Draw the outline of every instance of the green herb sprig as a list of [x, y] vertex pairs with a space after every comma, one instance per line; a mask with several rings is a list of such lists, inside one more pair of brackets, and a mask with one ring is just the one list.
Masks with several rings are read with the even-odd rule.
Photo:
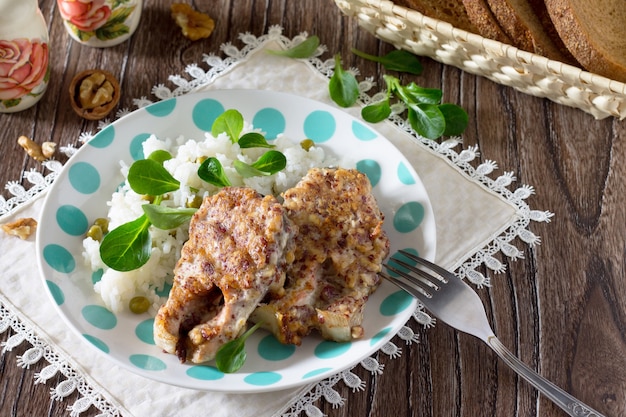
[[271, 54], [281, 56], [298, 59], [308, 58], [312, 56], [316, 51], [319, 46], [320, 42], [318, 36], [311, 36], [306, 39], [300, 43], [292, 47], [285, 50], [268, 50], [267, 52]]
[[387, 86], [386, 97], [382, 100], [364, 107], [361, 112], [363, 119], [371, 123], [377, 123], [387, 118], [391, 113], [391, 99], [394, 95], [406, 105], [408, 112], [408, 119], [411, 126], [417, 133], [429, 139], [436, 139], [442, 136], [449, 136], [461, 134], [466, 128], [468, 121], [467, 113], [459, 106], [447, 103], [442, 104], [442, 91], [438, 89], [423, 88], [413, 82], [403, 86], [398, 78], [388, 75], [383, 76]]
[[263, 323], [259, 322], [247, 330], [244, 334], [237, 338], [222, 345], [217, 351], [215, 359], [217, 369], [222, 372], [227, 373], [233, 373], [240, 369], [246, 361], [247, 355], [245, 348], [245, 343], [248, 337], [252, 335]]
[[383, 56], [377, 56], [365, 53], [354, 48], [350, 50], [356, 55], [362, 58], [382, 64], [385, 69], [393, 71], [411, 73], [409, 74], [420, 75], [423, 71], [423, 66], [417, 57], [413, 54], [407, 51], [399, 49], [398, 50], [394, 50]]
[[[462, 107], [449, 103], [441, 103], [442, 97], [442, 91], [438, 89], [420, 87], [414, 81], [404, 86], [398, 78], [388, 75], [383, 75], [387, 86], [384, 100], [363, 107], [361, 115], [364, 120], [371, 123], [377, 123], [386, 119], [391, 115], [391, 102], [392, 98], [399, 100], [407, 107], [409, 125], [420, 135], [429, 139], [436, 139], [442, 136], [460, 135], [465, 129], [468, 123], [468, 115]], [[335, 55], [335, 70], [329, 82], [329, 93], [332, 100], [338, 105], [345, 108], [355, 104], [359, 96], [359, 88], [358, 83], [354, 75], [344, 70], [341, 66], [340, 56]], [[423, 69], [417, 58], [412, 54], [403, 50], [393, 51], [382, 57], [375, 56], [353, 49], [353, 53], [365, 59], [381, 63], [386, 69], [420, 75]]]

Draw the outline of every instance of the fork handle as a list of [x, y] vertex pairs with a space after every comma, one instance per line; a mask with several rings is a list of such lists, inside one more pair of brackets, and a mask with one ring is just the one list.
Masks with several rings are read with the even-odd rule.
[[604, 415], [595, 410], [583, 403], [560, 388], [535, 372], [514, 355], [498, 340], [496, 336], [492, 335], [486, 338], [485, 341], [502, 360], [528, 382], [571, 416], [576, 417], [604, 417]]

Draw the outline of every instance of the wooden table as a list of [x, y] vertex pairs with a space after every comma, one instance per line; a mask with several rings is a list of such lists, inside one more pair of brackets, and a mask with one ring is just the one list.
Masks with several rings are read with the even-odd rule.
[[[540, 246], [525, 249], [525, 259], [507, 263], [507, 273], [493, 277], [491, 289], [481, 292], [490, 318], [500, 339], [526, 363], [598, 410], [614, 417], [626, 415], [626, 193], [626, 122], [610, 119], [597, 121], [586, 113], [531, 96], [423, 58], [424, 74], [415, 81], [424, 86], [443, 88], [445, 101], [458, 103], [468, 111], [470, 122], [464, 137], [465, 145], [478, 145], [483, 158], [497, 161], [502, 170], [513, 172], [519, 183], [533, 185], [537, 193], [527, 201], [532, 207], [556, 213], [551, 223], [533, 223], [532, 231], [543, 238]], [[182, 74], [188, 64], [201, 63], [202, 53], [219, 53], [220, 45], [247, 31], [260, 37], [273, 25], [282, 25], [285, 36], [292, 37], [303, 31], [318, 35], [331, 54], [340, 52], [346, 65], [359, 67], [362, 74], [378, 76], [382, 86], [381, 68], [349, 53], [352, 47], [377, 55], [393, 49], [358, 27], [356, 20], [343, 16], [332, 0], [225, 0], [208, 5], [195, 1], [196, 7], [211, 14], [218, 24], [210, 39], [192, 42], [182, 37], [169, 16], [169, 0], [146, 0], [141, 25], [130, 41], [108, 49], [89, 48], [72, 41], [63, 26], [54, 0], [40, 0], [40, 6], [49, 25], [51, 52], [51, 82], [42, 100], [34, 108], [11, 115], [0, 115], [1, 162], [0, 185], [20, 178], [23, 171], [42, 166], [27, 157], [16, 141], [23, 134], [39, 142], [53, 141], [60, 145], [76, 144], [80, 132], [97, 131], [97, 122], [82, 120], [70, 108], [67, 91], [72, 77], [81, 70], [96, 67], [110, 71], [120, 79], [123, 93], [119, 107], [133, 108], [132, 98], [150, 97], [153, 85], [166, 81], [169, 74]], [[318, 405], [329, 416], [468, 416], [531, 416], [554, 417], [566, 415], [503, 365], [485, 345], [442, 324], [428, 331], [413, 323], [413, 328], [421, 337], [421, 343], [404, 346], [402, 358], [391, 360], [380, 354], [386, 372], [374, 376], [360, 368], [359, 376], [367, 381], [367, 390], [354, 392], [339, 384], [340, 393], [348, 402], [338, 409], [322, 400]], [[50, 400], [49, 385], [34, 385], [34, 375], [45, 365], [44, 360], [27, 370], [16, 366], [16, 356], [24, 352], [24, 346], [0, 356], [0, 416], [70, 416], [67, 407], [76, 397], [61, 402]], [[92, 408], [85, 415], [97, 415]], [[8, 340], [9, 330], [0, 339]]]

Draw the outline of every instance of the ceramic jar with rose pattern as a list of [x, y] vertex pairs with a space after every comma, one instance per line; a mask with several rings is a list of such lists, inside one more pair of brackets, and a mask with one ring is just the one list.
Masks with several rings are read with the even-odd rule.
[[96, 47], [108, 47], [117, 45], [128, 39], [135, 31], [139, 23], [143, 4], [142, 0], [57, 0], [58, 9], [68, 32], [73, 39], [85, 45]]
[[46, 89], [49, 77], [49, 37], [46, 23], [39, 9], [37, 0], [0, 0], [0, 113], [11, 113], [27, 109], [39, 101]]

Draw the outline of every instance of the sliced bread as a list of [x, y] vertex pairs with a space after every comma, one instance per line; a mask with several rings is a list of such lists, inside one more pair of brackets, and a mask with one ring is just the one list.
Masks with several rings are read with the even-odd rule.
[[481, 36], [508, 44], [512, 44], [511, 40], [501, 27], [493, 15], [486, 0], [463, 0], [463, 4], [467, 13], [469, 20], [477, 27], [478, 32]]
[[457, 28], [474, 33], [479, 33], [478, 30], [470, 20], [465, 10], [462, 0], [393, 0], [395, 4], [417, 11], [426, 16], [447, 22]]
[[540, 18], [541, 9], [545, 8], [542, 1], [524, 0], [487, 0], [493, 14], [500, 25], [512, 41], [514, 46], [526, 51], [536, 53], [552, 59], [564, 62], [572, 63], [573, 59], [562, 52], [549, 35]]
[[554, 25], [561, 39], [578, 62], [587, 70], [621, 82], [626, 82], [626, 9], [624, 0], [545, 0], [546, 7]]

